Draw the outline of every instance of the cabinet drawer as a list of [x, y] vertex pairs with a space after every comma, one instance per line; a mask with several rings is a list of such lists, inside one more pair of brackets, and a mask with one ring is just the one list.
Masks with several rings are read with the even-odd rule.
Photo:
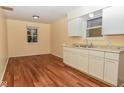
[[71, 52], [81, 54], [88, 54], [88, 50], [84, 49], [74, 48], [65, 48], [62, 50], [69, 52]]
[[119, 60], [119, 54], [115, 53], [105, 52], [105, 58], [116, 60]]
[[92, 55], [100, 57], [104, 57], [104, 52], [99, 51], [95, 51], [91, 50], [89, 51], [89, 55]]
[[88, 50], [82, 49], [76, 49], [76, 50], [80, 55], [83, 54], [88, 54]]
[[64, 47], [63, 50], [66, 51], [72, 51], [72, 48]]
[[109, 59], [105, 59], [105, 62], [108, 62], [117, 64], [118, 62], [119, 61]]

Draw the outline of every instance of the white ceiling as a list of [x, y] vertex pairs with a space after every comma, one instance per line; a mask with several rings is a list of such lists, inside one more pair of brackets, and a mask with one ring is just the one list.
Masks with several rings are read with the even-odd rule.
[[[77, 8], [80, 6], [13, 6], [14, 11], [11, 12], [9, 11], [4, 12], [6, 13], [7, 18], [22, 20], [33, 21], [48, 23], [52, 23], [52, 22], [57, 20], [58, 19], [63, 17], [67, 15], [67, 12]], [[32, 18], [33, 15], [37, 15], [41, 18], [38, 20], [33, 20], [33, 16]]]

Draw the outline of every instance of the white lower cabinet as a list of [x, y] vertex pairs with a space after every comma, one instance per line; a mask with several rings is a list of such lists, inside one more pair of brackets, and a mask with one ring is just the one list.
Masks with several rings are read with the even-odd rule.
[[105, 81], [112, 84], [117, 86], [117, 85], [118, 81], [117, 83], [118, 77], [117, 79], [118, 75], [118, 61], [111, 60], [109, 59], [105, 59], [105, 63], [104, 74], [104, 81]]
[[75, 56], [77, 56], [73, 53], [74, 52], [70, 50], [66, 50], [62, 53], [64, 54], [63, 58], [64, 56], [64, 61], [67, 65], [74, 66], [75, 66]]
[[79, 49], [73, 49], [69, 48], [71, 49], [67, 48], [64, 48], [63, 55], [64, 59], [64, 63], [68, 64], [66, 65], [70, 65], [70, 66], [75, 68], [79, 70], [84, 72], [88, 72], [88, 51], [82, 51], [84, 50], [80, 51]]
[[77, 62], [78, 64], [77, 60], [77, 56], [78, 56], [76, 51], [73, 51], [70, 57], [72, 58], [70, 58], [71, 60], [71, 64], [69, 65], [75, 68], [77, 68], [78, 65]]
[[63, 53], [63, 61], [67, 64], [69, 65], [69, 60], [70, 62], [69, 58], [70, 54], [67, 50], [64, 50]]
[[88, 55], [86, 54], [81, 54], [83, 55], [78, 55], [77, 60], [77, 69], [79, 69], [81, 71], [88, 73]]
[[103, 75], [104, 65], [104, 58], [95, 56], [89, 56], [89, 74], [90, 74], [100, 79], [103, 79]]
[[80, 49], [64, 47], [63, 52], [64, 63], [79, 70], [97, 78], [106, 82], [115, 86], [122, 85], [120, 84], [124, 83], [124, 60], [123, 62], [124, 58], [124, 52], [118, 53], [111, 52], [105, 51], [101, 51], [86, 49]]

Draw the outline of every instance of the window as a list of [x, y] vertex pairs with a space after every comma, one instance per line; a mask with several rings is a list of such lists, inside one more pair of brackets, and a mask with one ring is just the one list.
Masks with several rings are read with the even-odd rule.
[[87, 37], [102, 37], [102, 17], [97, 17], [99, 18], [95, 18], [93, 19], [87, 20]]
[[102, 32], [102, 10], [100, 10], [93, 12], [94, 16], [95, 17], [90, 18], [90, 16], [87, 20], [87, 24], [86, 37], [103, 37]]
[[34, 27], [27, 27], [27, 42], [30, 43], [34, 43], [38, 42], [38, 28]]

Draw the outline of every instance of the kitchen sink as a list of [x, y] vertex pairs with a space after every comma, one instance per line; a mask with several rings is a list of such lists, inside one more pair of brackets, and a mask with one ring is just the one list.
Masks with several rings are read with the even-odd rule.
[[76, 48], [96, 48], [96, 46], [92, 46], [86, 45], [81, 45], [79, 46], [73, 46]]

